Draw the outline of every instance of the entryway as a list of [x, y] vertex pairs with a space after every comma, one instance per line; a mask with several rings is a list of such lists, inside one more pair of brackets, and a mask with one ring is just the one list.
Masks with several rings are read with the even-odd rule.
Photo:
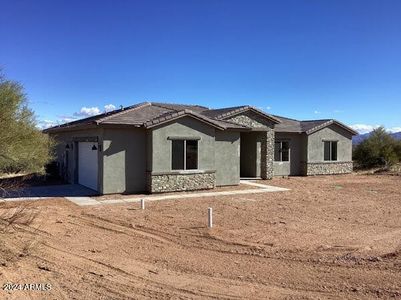
[[263, 136], [264, 132], [242, 132], [240, 136], [240, 178], [261, 178], [261, 143]]

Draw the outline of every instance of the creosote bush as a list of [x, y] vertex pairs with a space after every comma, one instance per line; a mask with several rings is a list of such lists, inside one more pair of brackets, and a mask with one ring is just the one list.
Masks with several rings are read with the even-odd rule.
[[52, 159], [52, 149], [53, 143], [46, 134], [43, 134], [36, 126], [36, 121], [33, 111], [28, 107], [26, 97], [23, 91], [23, 87], [18, 83], [7, 79], [0, 74], [0, 173], [18, 173], [22, 172], [29, 173], [43, 173], [45, 165]]
[[401, 161], [401, 142], [396, 140], [388, 133], [387, 133], [383, 127], [379, 127], [372, 132], [368, 138], [363, 141], [355, 147], [354, 152], [353, 158], [357, 164], [361, 168], [368, 168], [381, 167], [388, 168], [393, 165]]

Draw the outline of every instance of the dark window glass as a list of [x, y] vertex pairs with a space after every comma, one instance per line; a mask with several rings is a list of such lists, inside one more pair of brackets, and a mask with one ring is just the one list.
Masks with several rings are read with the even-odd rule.
[[287, 141], [283, 141], [281, 144], [281, 161], [289, 161], [289, 142]]
[[197, 169], [198, 167], [198, 141], [194, 140], [187, 140], [186, 143], [186, 169]]
[[336, 161], [337, 159], [337, 142], [331, 142], [331, 159], [332, 161]]
[[274, 155], [274, 160], [279, 162], [284, 161], [289, 161], [289, 153], [290, 151], [289, 146], [289, 142], [287, 141], [282, 141], [278, 142], [275, 142]]
[[324, 144], [324, 160], [326, 161], [330, 161], [331, 159], [330, 150], [331, 152], [331, 143], [329, 141], [325, 141]]
[[280, 153], [281, 149], [281, 142], [275, 142], [274, 155], [274, 160], [277, 161], [281, 161], [281, 157]]
[[184, 140], [173, 140], [172, 143], [172, 169], [175, 170], [183, 170], [184, 168]]
[[324, 144], [324, 160], [327, 161], [337, 161], [337, 141], [325, 141]]

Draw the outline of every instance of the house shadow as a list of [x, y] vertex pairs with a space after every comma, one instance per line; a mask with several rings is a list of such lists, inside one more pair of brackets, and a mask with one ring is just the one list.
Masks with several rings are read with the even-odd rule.
[[0, 198], [8, 199], [9, 198], [17, 198], [40, 197], [77, 197], [94, 196], [98, 195], [98, 192], [78, 184], [62, 184], [58, 185], [54, 185], [34, 186], [25, 187], [11, 190], [0, 190]]

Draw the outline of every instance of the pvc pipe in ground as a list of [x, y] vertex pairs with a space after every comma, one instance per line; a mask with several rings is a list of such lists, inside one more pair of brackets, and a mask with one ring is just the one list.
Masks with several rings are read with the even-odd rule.
[[213, 227], [213, 220], [212, 209], [210, 206], [208, 209], [208, 227], [211, 228]]
[[141, 209], [144, 210], [145, 208], [145, 200], [143, 199], [140, 200], [141, 205]]

